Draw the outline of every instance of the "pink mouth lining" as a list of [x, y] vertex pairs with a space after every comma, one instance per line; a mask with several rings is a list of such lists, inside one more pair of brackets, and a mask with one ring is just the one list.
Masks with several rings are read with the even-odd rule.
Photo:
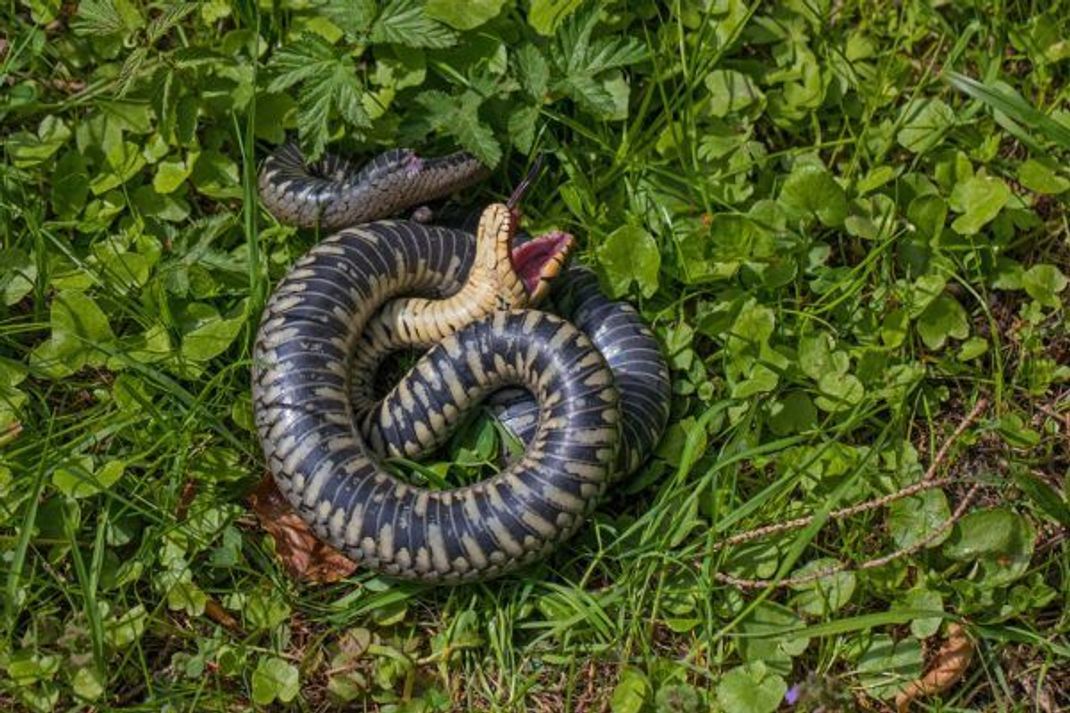
[[535, 293], [543, 277], [543, 270], [555, 257], [567, 254], [573, 246], [574, 238], [570, 234], [559, 231], [554, 231], [544, 235], [533, 238], [512, 250], [511, 258], [514, 268], [523, 281], [525, 287], [529, 294]]

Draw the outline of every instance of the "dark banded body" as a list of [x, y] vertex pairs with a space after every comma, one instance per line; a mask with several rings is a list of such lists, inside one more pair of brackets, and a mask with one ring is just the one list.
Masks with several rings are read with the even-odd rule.
[[[557, 279], [552, 289], [552, 309], [584, 332], [606, 360], [620, 395], [622, 441], [619, 453], [618, 476], [632, 473], [654, 449], [668, 422], [671, 384], [667, 367], [657, 340], [638, 312], [628, 303], [607, 298], [599, 287], [597, 277], [588, 269], [574, 265]], [[427, 440], [433, 447], [443, 443], [447, 434], [438, 433], [438, 421], [429, 424], [403, 408], [404, 401], [393, 398], [394, 411], [384, 409], [381, 402], [376, 408], [359, 412], [362, 432], [380, 455], [418, 459], [429, 452], [421, 439], [401, 438], [395, 424], [417, 419], [419, 432], [435, 431], [435, 437]], [[522, 442], [529, 445], [534, 437], [540, 413], [538, 401], [526, 390], [510, 388], [494, 392], [488, 400], [494, 415]], [[377, 339], [375, 332], [365, 331], [360, 338], [360, 348], [372, 354], [361, 361], [376, 364], [396, 345], [396, 340]], [[351, 389], [354, 403], [360, 406], [373, 403], [370, 377], [354, 374]], [[467, 244], [458, 236], [458, 255], [471, 256], [476, 238], [466, 232]], [[459, 289], [465, 274], [463, 270], [455, 280], [444, 280], [444, 288], [448, 294]], [[406, 388], [404, 380], [393, 392]]]
[[[571, 267], [554, 285], [552, 295], [554, 310], [587, 334], [607, 362], [620, 395], [622, 438], [618, 471], [621, 476], [630, 474], [649, 456], [659, 441], [668, 421], [671, 395], [671, 384], [668, 369], [657, 340], [638, 312], [628, 303], [607, 298], [602, 292], [594, 273], [582, 267]], [[526, 392], [514, 388], [497, 392], [491, 399], [492, 409], [501, 422], [526, 445], [534, 436], [539, 417], [538, 403]]]
[[[669, 405], [669, 373], [655, 338], [631, 305], [606, 299], [591, 272], [574, 267], [552, 284], [553, 301], [569, 320], [536, 310], [503, 310], [504, 305], [525, 303], [507, 254], [481, 237], [507, 228], [481, 220], [480, 241], [467, 232], [403, 221], [381, 221], [341, 231], [314, 247], [277, 286], [265, 310], [254, 350], [253, 409], [267, 464], [284, 495], [318, 535], [365, 566], [392, 576], [434, 582], [459, 582], [492, 577], [543, 556], [575, 531], [613, 480], [634, 470], [651, 451], [665, 428]], [[485, 173], [466, 153], [427, 161], [406, 152], [386, 152], [359, 171], [333, 157], [309, 168], [295, 148], [284, 148], [266, 161], [259, 181], [266, 205], [281, 220], [328, 228], [379, 218], [470, 184]], [[406, 484], [385, 471], [378, 459], [395, 454], [416, 458], [444, 442], [461, 418], [484, 399], [527, 446], [523, 455], [494, 477], [469, 487], [434, 491]], [[369, 367], [400, 345], [436, 343], [380, 403], [370, 399]]]
[[467, 405], [504, 386], [521, 385], [535, 394], [542, 408], [540, 423], [524, 457], [493, 478], [465, 488], [436, 492], [404, 484], [385, 471], [355, 428], [346, 386], [351, 350], [369, 318], [389, 297], [432, 289], [434, 275], [447, 273], [459, 233], [410, 223], [381, 222], [341, 232], [313, 248], [279, 284], [266, 309], [254, 353], [253, 391], [256, 422], [268, 465], [284, 495], [318, 535], [360, 563], [393, 576], [447, 582], [489, 577], [542, 556], [571, 534], [597, 502], [615, 472], [619, 441], [618, 393], [604, 359], [580, 330], [558, 317], [533, 310], [494, 313], [436, 345], [381, 408], [402, 415], [390, 398], [406, 407], [415, 420], [396, 420], [393, 436], [402, 442], [418, 438], [415, 423], [455, 422]]

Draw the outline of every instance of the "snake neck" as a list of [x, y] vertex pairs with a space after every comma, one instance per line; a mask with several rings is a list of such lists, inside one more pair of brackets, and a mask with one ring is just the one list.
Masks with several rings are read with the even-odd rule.
[[516, 214], [504, 204], [492, 204], [483, 211], [476, 235], [476, 254], [474, 263], [463, 289], [452, 298], [459, 303], [465, 299], [479, 300], [481, 305], [496, 304], [492, 309], [517, 309], [531, 306], [531, 301], [523, 282], [515, 269], [511, 258], [512, 244], [518, 227]]
[[351, 406], [358, 418], [365, 416], [375, 405], [373, 381], [379, 367], [390, 354], [406, 348], [427, 349], [491, 312], [529, 307], [531, 300], [521, 278], [513, 267], [510, 254], [512, 241], [516, 230], [516, 216], [503, 204], [493, 204], [483, 211], [476, 235], [475, 254], [466, 278], [459, 289], [445, 298], [404, 297], [388, 301], [365, 327], [360, 341], [354, 349], [350, 375]]

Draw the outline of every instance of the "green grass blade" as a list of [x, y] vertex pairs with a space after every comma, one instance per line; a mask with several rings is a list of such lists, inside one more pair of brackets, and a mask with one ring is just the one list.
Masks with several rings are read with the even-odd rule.
[[983, 83], [966, 75], [952, 71], [945, 73], [946, 81], [954, 88], [1009, 117], [1018, 123], [1040, 133], [1064, 150], [1070, 150], [1070, 128], [1064, 125], [1042, 112], [1018, 94], [1005, 91], [989, 83]]

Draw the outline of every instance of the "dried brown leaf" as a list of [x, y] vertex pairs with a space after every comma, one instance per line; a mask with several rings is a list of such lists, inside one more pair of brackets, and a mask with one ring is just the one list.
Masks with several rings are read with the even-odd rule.
[[973, 653], [973, 645], [962, 626], [956, 622], [948, 625], [948, 637], [937, 653], [925, 674], [905, 687], [896, 697], [896, 708], [899, 713], [904, 713], [915, 699], [940, 693], [947, 690], [962, 678], [969, 666]]
[[237, 620], [222, 607], [217, 600], [209, 597], [205, 604], [205, 614], [211, 619], [225, 628], [238, 635], [243, 635], [241, 627]]
[[262, 527], [275, 541], [277, 554], [287, 571], [295, 578], [317, 583], [331, 583], [347, 577], [357, 568], [355, 563], [327, 544], [318, 539], [308, 526], [292, 509], [280, 492], [271, 476], [267, 474], [249, 497], [250, 504]]

